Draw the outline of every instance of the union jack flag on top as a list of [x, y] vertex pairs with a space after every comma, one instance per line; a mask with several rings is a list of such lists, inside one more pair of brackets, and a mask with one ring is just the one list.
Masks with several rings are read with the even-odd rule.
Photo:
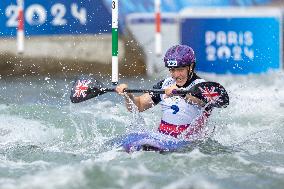
[[78, 98], [82, 96], [82, 97], [86, 97], [87, 96], [86, 91], [88, 90], [89, 86], [88, 86], [91, 82], [91, 80], [78, 80], [77, 85], [75, 87], [75, 92], [73, 96], [73, 97], [77, 97]]

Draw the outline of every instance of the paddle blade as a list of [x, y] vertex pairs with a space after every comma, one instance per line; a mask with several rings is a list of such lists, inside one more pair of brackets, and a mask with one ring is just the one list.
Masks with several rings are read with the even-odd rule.
[[224, 87], [218, 83], [214, 82], [203, 82], [196, 85], [191, 89], [190, 90], [192, 95], [200, 99], [207, 104], [209, 103], [211, 106], [219, 108], [223, 108], [228, 106], [229, 104], [229, 97]]
[[71, 91], [70, 99], [72, 103], [77, 103], [93, 98], [97, 96], [105, 93], [105, 91], [102, 83], [99, 81], [93, 78], [87, 77], [82, 77], [74, 81]]

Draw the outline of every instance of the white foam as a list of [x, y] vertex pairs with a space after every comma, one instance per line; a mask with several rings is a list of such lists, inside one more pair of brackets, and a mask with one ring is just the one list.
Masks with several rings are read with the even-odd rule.
[[4, 104], [0, 104], [0, 111], [7, 109], [8, 106]]
[[218, 186], [213, 183], [208, 181], [203, 178], [198, 178], [196, 175], [195, 178], [184, 178], [178, 179], [175, 181], [167, 185], [168, 186], [161, 187], [161, 189], [172, 189], [189, 188], [194, 188], [211, 189], [215, 189], [219, 188]]
[[275, 167], [271, 166], [269, 167], [271, 171], [275, 172], [275, 173], [284, 175], [284, 167]]
[[209, 120], [213, 121], [216, 125], [216, 130], [214, 138], [225, 145], [232, 145], [244, 142], [245, 141], [253, 144], [248, 148], [251, 150], [255, 150], [256, 140], [257, 140], [266, 145], [275, 143], [283, 136], [279, 136], [275, 138], [276, 130], [283, 125], [284, 116], [283, 111], [280, 106], [281, 102], [284, 102], [284, 81], [283, 72], [274, 72], [261, 75], [224, 75], [204, 74], [205, 76], [222, 84], [228, 92], [230, 97], [230, 104], [226, 109], [220, 110], [218, 109], [214, 110], [212, 115]]
[[0, 168], [7, 168], [13, 170], [24, 169], [28, 167], [32, 167], [34, 170], [37, 166], [37, 168], [44, 169], [48, 167], [51, 163], [44, 161], [41, 160], [37, 161], [30, 162], [18, 161], [10, 161], [3, 158], [1, 158], [0, 163]]
[[10, 179], [0, 179], [0, 182], [1, 188], [10, 189], [24, 189], [39, 188], [44, 189], [68, 187], [66, 186], [72, 187], [76, 187], [80, 188], [80, 186], [84, 185], [85, 181], [84, 172], [85, 167], [72, 166], [74, 167], [68, 166], [61, 166], [50, 170], [39, 172], [35, 175], [26, 175], [16, 180]]
[[39, 121], [26, 119], [17, 116], [7, 115], [0, 115], [0, 145], [4, 145], [8, 143], [30, 143], [35, 144], [48, 143], [53, 141], [54, 140], [59, 140], [62, 138], [63, 134], [63, 130], [52, 127], [53, 128], [49, 128]]

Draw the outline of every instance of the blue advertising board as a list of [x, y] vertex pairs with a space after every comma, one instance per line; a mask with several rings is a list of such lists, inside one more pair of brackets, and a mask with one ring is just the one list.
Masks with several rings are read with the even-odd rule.
[[236, 74], [259, 73], [266, 72], [271, 69], [277, 69], [281, 68], [282, 60], [282, 38], [281, 17], [265, 16], [235, 16], [231, 17], [225, 16], [223, 18], [219, 16], [217, 17], [199, 17], [195, 15], [194, 17], [183, 17], [181, 21], [181, 43], [191, 45], [195, 51], [197, 59], [197, 70], [207, 72], [212, 72], [220, 74], [229, 73]]
[[[34, 35], [70, 34], [86, 34], [111, 33], [111, 12], [105, 6], [102, 0], [83, 0], [79, 1], [75, 0], [26, 0], [24, 3], [25, 34], [29, 36]], [[16, 0], [1, 0], [0, 7], [0, 37], [16, 36], [17, 20], [18, 14]]]
[[[278, 0], [161, 0], [161, 11], [163, 14], [166, 13], [176, 13], [187, 7], [213, 7], [220, 6], [224, 7], [235, 6], [250, 6], [265, 5]], [[119, 22], [125, 32], [125, 24], [127, 15], [134, 13], [149, 13], [153, 14], [155, 10], [154, 7], [154, 1], [156, 0], [119, 0]], [[103, 0], [105, 4], [110, 8], [112, 4], [112, 0]]]

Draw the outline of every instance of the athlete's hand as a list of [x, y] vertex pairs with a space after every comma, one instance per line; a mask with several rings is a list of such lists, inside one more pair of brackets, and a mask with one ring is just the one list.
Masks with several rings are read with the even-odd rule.
[[165, 98], [167, 98], [173, 96], [173, 90], [178, 90], [178, 87], [176, 85], [173, 85], [169, 86], [169, 87], [165, 89]]
[[118, 94], [121, 95], [125, 96], [125, 94], [124, 90], [128, 88], [128, 85], [126, 84], [119, 84], [115, 89]]
[[187, 103], [200, 106], [200, 107], [204, 107], [206, 103], [196, 97], [192, 96], [191, 94], [187, 94], [184, 99], [188, 102]]

